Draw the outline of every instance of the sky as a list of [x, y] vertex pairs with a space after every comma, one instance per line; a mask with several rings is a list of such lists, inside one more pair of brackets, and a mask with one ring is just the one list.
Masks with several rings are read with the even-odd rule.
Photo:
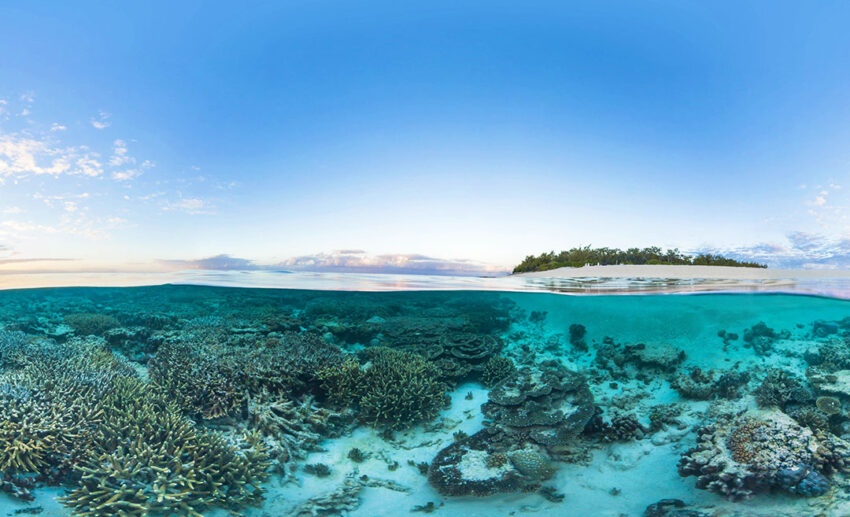
[[243, 268], [266, 267], [444, 271], [495, 271], [509, 269], [527, 255], [584, 245], [617, 247], [652, 246], [718, 252], [793, 267], [850, 267], [850, 30], [850, 4], [843, 2], [334, 2], [78, 2], [10, 1], [0, 4], [0, 196], [0, 270], [137, 270], [184, 267]]

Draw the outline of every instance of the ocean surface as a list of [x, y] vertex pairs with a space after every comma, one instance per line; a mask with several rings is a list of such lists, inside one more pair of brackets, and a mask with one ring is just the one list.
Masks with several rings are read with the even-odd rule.
[[[427, 513], [446, 516], [571, 515], [679, 517], [850, 515], [850, 346], [850, 307], [841, 284], [758, 284], [586, 279], [580, 282], [375, 275], [309, 275], [202, 272], [179, 278], [184, 285], [7, 289], [0, 294], [0, 515], [115, 515], [376, 516]], [[108, 284], [102, 275], [77, 282]]]

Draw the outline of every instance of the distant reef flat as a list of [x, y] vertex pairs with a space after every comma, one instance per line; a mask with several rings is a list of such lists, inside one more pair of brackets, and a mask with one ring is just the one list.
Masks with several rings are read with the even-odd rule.
[[789, 269], [772, 269], [745, 267], [688, 265], [608, 265], [601, 266], [565, 267], [542, 271], [519, 273], [512, 275], [519, 277], [546, 278], [658, 278], [681, 279], [728, 279], [751, 280], [803, 279], [832, 278], [850, 278], [850, 270], [811, 270]]

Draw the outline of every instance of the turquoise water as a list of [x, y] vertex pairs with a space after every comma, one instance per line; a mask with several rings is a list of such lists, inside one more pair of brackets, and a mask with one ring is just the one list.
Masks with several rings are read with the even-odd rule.
[[128, 288], [53, 288], [0, 291], [0, 513], [29, 512], [44, 515], [395, 515], [414, 511], [466, 516], [499, 514], [705, 516], [736, 515], [850, 515], [845, 470], [850, 469], [847, 405], [850, 394], [850, 302], [834, 298], [781, 294], [571, 296], [549, 293], [481, 291], [359, 292], [164, 285]]

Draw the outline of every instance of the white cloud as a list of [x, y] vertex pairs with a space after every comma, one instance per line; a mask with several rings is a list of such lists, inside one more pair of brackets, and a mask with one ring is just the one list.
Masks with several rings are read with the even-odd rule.
[[197, 198], [182, 198], [178, 201], [174, 202], [170, 202], [163, 206], [162, 211], [179, 211], [194, 215], [203, 214], [213, 214], [213, 208], [208, 203], [201, 199]]
[[68, 128], [64, 125], [62, 125], [54, 122], [51, 126], [50, 129], [51, 132], [62, 131], [64, 131]]
[[766, 264], [772, 267], [801, 268], [814, 269], [845, 268], [850, 267], [850, 238], [828, 237], [814, 233], [797, 231], [786, 234], [786, 243], [763, 243], [752, 246], [719, 249], [713, 248], [705, 248], [696, 251], [700, 252], [717, 253], [733, 258], [748, 260]]
[[25, 92], [19, 96], [19, 98], [21, 102], [30, 103], [30, 104], [34, 102], [34, 98], [35, 96], [34, 92]]
[[20, 208], [20, 207], [14, 206], [13, 207], [9, 207], [2, 210], [2, 213], [7, 214], [19, 214], [23, 213], [23, 209]]
[[119, 167], [129, 163], [134, 163], [135, 159], [127, 155], [128, 150], [126, 142], [120, 139], [116, 139], [113, 144], [113, 152], [108, 165], [115, 167]]
[[126, 141], [117, 138], [113, 143], [113, 151], [109, 161], [110, 166], [116, 168], [124, 168], [121, 170], [116, 170], [112, 171], [111, 176], [115, 181], [127, 181], [143, 174], [144, 169], [152, 168], [156, 165], [150, 160], [145, 160], [136, 167], [137, 162], [136, 158], [128, 154], [128, 147]]
[[109, 127], [112, 123], [107, 120], [111, 117], [111, 114], [103, 111], [99, 111], [98, 117], [91, 118], [90, 122], [93, 127], [101, 130]]
[[290, 258], [281, 262], [279, 266], [298, 270], [350, 272], [444, 274], [490, 274], [503, 273], [504, 269], [496, 266], [463, 259], [444, 259], [431, 257], [419, 254], [393, 254], [371, 255], [362, 250], [336, 250], [330, 253], [321, 253]]

